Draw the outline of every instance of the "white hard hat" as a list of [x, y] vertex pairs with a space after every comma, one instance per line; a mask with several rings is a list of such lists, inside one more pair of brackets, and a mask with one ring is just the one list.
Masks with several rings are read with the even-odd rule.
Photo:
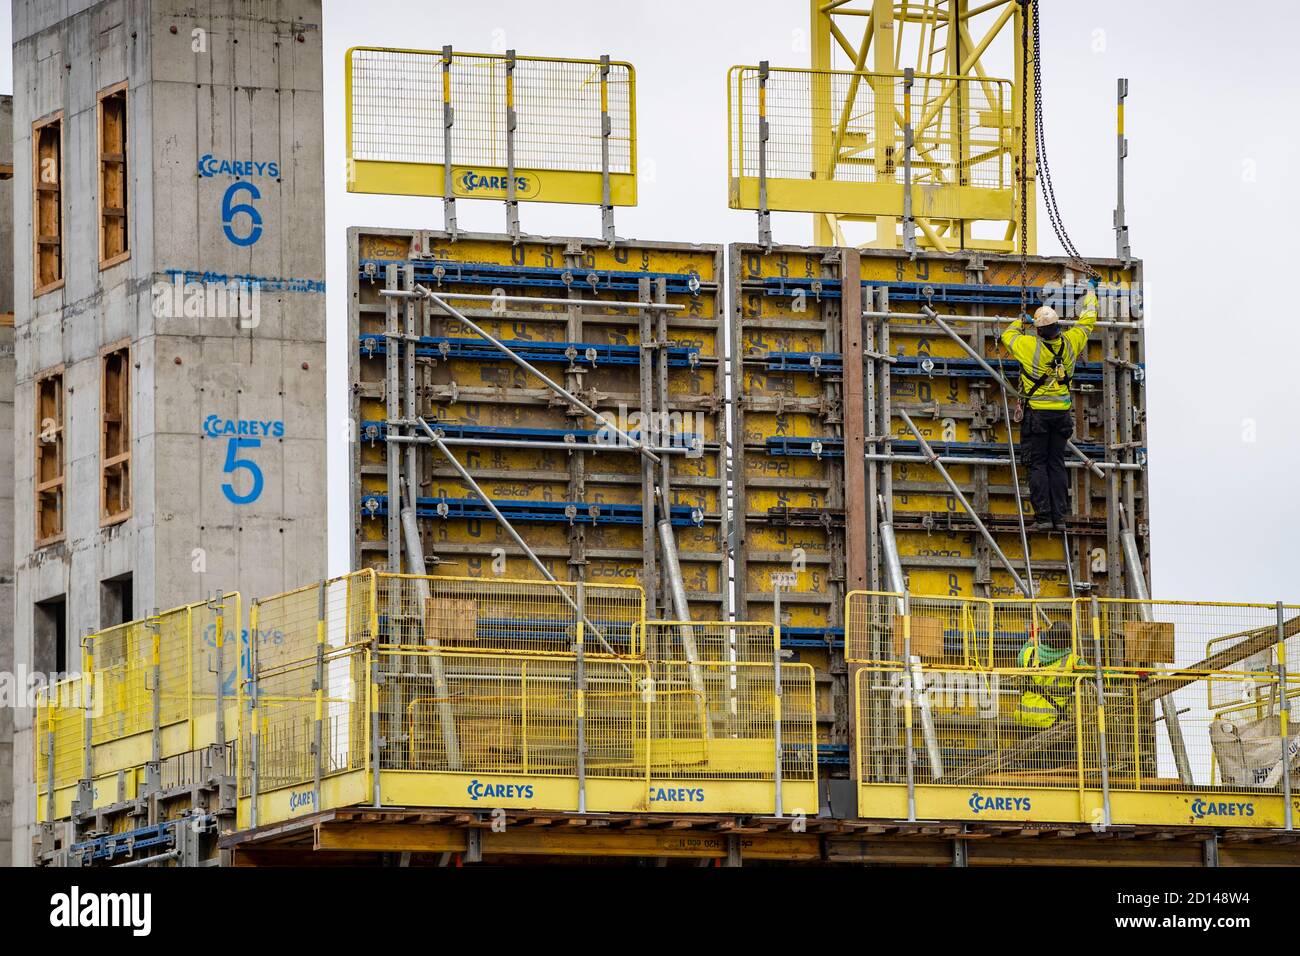
[[1042, 306], [1034, 313], [1033, 322], [1035, 328], [1042, 328], [1056, 324], [1059, 319], [1058, 313], [1051, 306]]

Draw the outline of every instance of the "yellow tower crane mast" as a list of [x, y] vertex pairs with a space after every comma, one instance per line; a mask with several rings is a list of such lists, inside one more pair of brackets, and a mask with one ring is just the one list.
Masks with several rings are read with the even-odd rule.
[[[813, 182], [861, 185], [842, 194], [856, 197], [839, 211], [814, 211], [816, 244], [899, 248], [914, 231], [917, 247], [945, 251], [965, 249], [1035, 254], [1036, 181], [1033, 58], [1025, 50], [1033, 41], [1025, 22], [1029, 5], [1021, 0], [810, 0], [811, 21], [810, 121]], [[844, 234], [848, 223], [875, 224], [875, 236], [855, 243]], [[910, 120], [913, 150], [904, 150]]]

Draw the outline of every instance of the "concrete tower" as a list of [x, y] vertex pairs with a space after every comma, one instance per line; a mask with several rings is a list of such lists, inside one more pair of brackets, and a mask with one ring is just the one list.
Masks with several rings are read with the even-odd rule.
[[[18, 672], [76, 671], [85, 633], [234, 588], [251, 598], [321, 578], [325, 568], [325, 324], [321, 0], [210, 0], [198, 6], [178, 0], [14, 0], [15, 401], [14, 658]], [[15, 716], [14, 860], [24, 864], [30, 857], [32, 712], [20, 709]]]

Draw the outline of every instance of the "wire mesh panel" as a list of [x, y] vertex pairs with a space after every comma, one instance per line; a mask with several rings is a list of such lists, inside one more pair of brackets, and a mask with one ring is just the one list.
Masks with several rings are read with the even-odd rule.
[[1050, 788], [1076, 788], [1097, 770], [1096, 692], [1088, 673], [1081, 668], [1050, 675], [1050, 682], [1031, 669], [984, 671], [922, 667], [912, 669], [910, 694], [907, 671], [900, 666], [863, 667], [858, 674], [860, 739], [859, 772], [864, 782], [897, 784], [907, 782], [909, 727], [914, 782], [971, 787], [988, 786]]
[[[445, 73], [443, 53], [435, 51], [354, 48], [347, 53], [349, 190], [443, 196], [445, 163], [453, 165], [453, 195], [474, 198], [503, 198], [507, 168], [507, 109], [515, 110], [514, 155], [517, 199], [600, 204], [602, 192], [602, 107], [609, 114], [608, 167], [613, 205], [635, 204], [635, 74], [630, 64], [612, 61], [603, 77], [601, 60], [516, 57], [510, 71], [507, 56], [454, 52]], [[451, 117], [449, 158], [444, 126]]]
[[[1222, 604], [1156, 601], [1104, 600], [1099, 602], [1097, 628], [1105, 644], [1110, 669], [1137, 675], [1130, 708], [1134, 736], [1144, 734], [1152, 740], [1147, 762], [1124, 783], [1135, 788], [1198, 791], [1213, 787], [1241, 790], [1281, 790], [1284, 745], [1279, 732], [1283, 685], [1277, 666], [1280, 646], [1300, 632], [1300, 610], [1284, 608], [1280, 619], [1275, 605]], [[1290, 772], [1296, 779], [1297, 766], [1293, 755], [1289, 758]], [[1295, 728], [1290, 727], [1287, 742], [1294, 738]]]
[[[439, 653], [424, 649], [383, 647], [380, 653], [380, 669], [385, 678], [379, 689], [378, 707], [389, 744], [382, 752], [380, 769], [466, 773], [506, 773], [574, 776], [577, 772], [578, 696], [577, 663], [575, 657]], [[599, 777], [640, 777], [645, 764], [637, 759], [635, 741], [644, 737], [645, 719], [644, 688], [647, 675], [644, 664], [596, 660], [584, 663], [587, 775]]]
[[[769, 209], [902, 215], [904, 131], [909, 117], [914, 133], [912, 176], [914, 187], [957, 187], [940, 194], [920, 191], [922, 197], [941, 195], [956, 207], [964, 200], [973, 206], [965, 212], [951, 209], [940, 212], [970, 218], [995, 218], [1012, 213], [1013, 158], [1011, 81], [917, 74], [908, 96], [904, 74], [770, 68], [764, 84], [760, 67], [736, 66], [729, 73], [729, 155], [732, 208], [757, 208], [760, 167], [765, 166]], [[890, 187], [889, 193], [864, 189], [853, 195], [837, 187], [847, 184]], [[766, 117], [769, 133], [765, 151], [760, 147], [760, 118]], [[978, 214], [973, 205], [976, 195], [961, 189], [977, 190], [984, 194]], [[925, 209], [921, 202], [917, 214], [928, 215], [941, 211]]]
[[[775, 777], [775, 684], [772, 664], [715, 662], [692, 664], [678, 660], [650, 664], [654, 680], [649, 735], [649, 764], [652, 775], [686, 779], [771, 780]], [[812, 669], [809, 665], [782, 664], [782, 689], [781, 722], [784, 780], [815, 780], [815, 722]]]
[[686, 661], [693, 655], [696, 660], [719, 662], [733, 661], [772, 664], [777, 653], [774, 625], [763, 622], [684, 622], [646, 621], [640, 646], [649, 660]]
[[257, 661], [260, 668], [266, 669], [314, 656], [318, 637], [318, 623], [325, 623], [325, 644], [333, 648], [371, 640], [375, 623], [376, 589], [374, 571], [365, 569], [256, 601]]
[[38, 694], [33, 727], [36, 790], [39, 800], [38, 812], [44, 812], [45, 804], [43, 798], [49, 793], [51, 782], [55, 790], [74, 785], [82, 775], [84, 752], [84, 731], [87, 702], [82, 677], [72, 677], [43, 688]]
[[[189, 624], [191, 636], [190, 689], [191, 716], [198, 722], [215, 714], [219, 686], [223, 705], [229, 710], [235, 703], [241, 671], [241, 658], [245, 650], [241, 637], [244, 633], [241, 598], [238, 593], [224, 594], [217, 600], [189, 608]], [[228, 739], [234, 734], [234, 720], [227, 722]], [[215, 742], [200, 738], [196, 743]], [[218, 654], [218, 634], [222, 645]]]
[[638, 586], [507, 580], [490, 578], [445, 578], [378, 574], [382, 640], [388, 644], [436, 646], [446, 650], [493, 652], [506, 650], [527, 653], [571, 653], [579, 620], [584, 620], [587, 653], [597, 656], [633, 656], [641, 652], [637, 644], [644, 615], [644, 593]]
[[92, 690], [99, 702], [92, 725], [92, 742], [98, 744], [145, 732], [151, 728], [153, 703], [149, 687], [153, 641], [152, 632], [143, 621], [134, 621], [112, 628], [92, 636], [88, 640], [93, 651]]
[[255, 773], [259, 793], [313, 783], [316, 777], [315, 748], [318, 712], [320, 716], [321, 779], [367, 766], [368, 660], [366, 648], [356, 646], [328, 652], [319, 664], [314, 658], [259, 670], [257, 678], [244, 681], [239, 737], [239, 785], [241, 797], [251, 795]]

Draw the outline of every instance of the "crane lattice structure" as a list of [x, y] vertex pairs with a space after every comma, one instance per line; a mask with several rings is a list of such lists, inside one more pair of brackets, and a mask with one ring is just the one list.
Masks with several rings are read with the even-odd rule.
[[[865, 166], [872, 182], [898, 185], [868, 213], [814, 213], [817, 245], [846, 245], [844, 223], [875, 223], [875, 239], [860, 244], [883, 249], [903, 246], [903, 151], [907, 115], [913, 119], [912, 194], [926, 197], [945, 192], [950, 200], [933, 205], [936, 215], [928, 215], [924, 197], [913, 215], [918, 246], [943, 251], [965, 249], [1036, 254], [1035, 219], [1037, 169], [1032, 145], [1035, 140], [1033, 110], [1022, 123], [1021, 102], [1034, 103], [1034, 75], [1023, 70], [1026, 5], [1018, 0], [903, 0], [810, 0], [812, 71], [852, 71], [844, 91], [832, 80], [811, 83], [814, 151], [819, 161], [812, 178], [847, 179], [852, 168]], [[910, 70], [907, 111], [898, 108], [899, 97], [880, 95], [883, 83], [901, 86]], [[996, 189], [971, 190], [980, 169], [995, 168]], [[1021, 188], [1027, 193], [1023, 249], [1021, 242]], [[1021, 157], [1029, 159], [1022, 174]]]

